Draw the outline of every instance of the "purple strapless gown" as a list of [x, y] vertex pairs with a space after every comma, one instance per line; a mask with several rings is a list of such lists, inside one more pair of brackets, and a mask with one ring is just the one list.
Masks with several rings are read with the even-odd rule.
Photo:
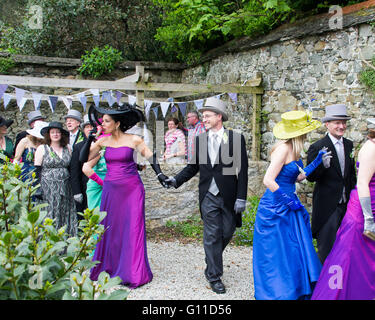
[[[325, 262], [312, 296], [312, 300], [371, 300], [375, 299], [375, 242], [363, 235], [364, 219], [358, 196], [357, 187], [351, 193], [345, 216], [339, 229], [336, 236], [336, 240], [332, 249]], [[369, 184], [373, 214], [375, 214], [375, 174]]]
[[91, 279], [96, 281], [101, 271], [105, 271], [112, 277], [120, 276], [124, 284], [131, 288], [135, 288], [151, 281], [153, 277], [148, 261], [146, 243], [145, 220], [145, 193], [142, 181], [138, 173], [136, 164], [133, 158], [133, 149], [129, 147], [120, 147], [116, 148], [106, 147], [105, 158], [107, 165], [107, 172], [103, 186], [101, 205], [100, 209], [108, 214], [102, 222], [106, 229], [102, 239], [97, 245], [92, 261], [101, 261], [91, 271]]

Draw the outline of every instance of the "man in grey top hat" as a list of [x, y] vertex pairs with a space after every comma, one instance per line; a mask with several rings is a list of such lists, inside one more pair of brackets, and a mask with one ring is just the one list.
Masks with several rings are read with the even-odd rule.
[[343, 104], [327, 105], [325, 117], [321, 119], [328, 131], [325, 137], [319, 140], [310, 146], [307, 157], [307, 164], [314, 160], [321, 148], [326, 147], [332, 154], [306, 179], [311, 182], [315, 182], [313, 194], [312, 223], [312, 236], [317, 239], [318, 253], [322, 265], [331, 250], [336, 238], [336, 233], [345, 214], [348, 200], [351, 190], [356, 186], [356, 176], [354, 159], [353, 154], [353, 142], [343, 137], [346, 131], [347, 125], [347, 121], [351, 119], [347, 114], [346, 106]]
[[72, 150], [74, 149], [74, 145], [84, 140], [84, 138], [85, 138], [83, 133], [80, 129], [80, 125], [83, 121], [81, 114], [79, 111], [72, 109], [68, 110], [68, 114], [64, 117], [66, 126], [69, 132], [69, 144]]
[[248, 163], [245, 140], [242, 134], [224, 128], [223, 122], [228, 120], [225, 102], [213, 97], [207, 99], [204, 107], [199, 110], [203, 115], [202, 119], [207, 132], [202, 133], [195, 138], [195, 149], [193, 153], [193, 157], [186, 167], [174, 177], [171, 177], [165, 181], [169, 185], [177, 188], [194, 176], [199, 172], [199, 200], [201, 216], [203, 220], [203, 243], [205, 252], [206, 268], [204, 274], [214, 292], [220, 294], [225, 293], [225, 287], [221, 280], [223, 272], [223, 252], [230, 241], [236, 228], [241, 226], [241, 213], [245, 210], [248, 184]]
[[[35, 128], [34, 127], [35, 122], [40, 121], [45, 121], [46, 117], [45, 117], [41, 114], [40, 110], [36, 110], [29, 113], [28, 112], [27, 118], [28, 116], [28, 121], [27, 121], [30, 128], [31, 129]], [[27, 133], [26, 131], [23, 131], [17, 134], [15, 143], [14, 152], [15, 152], [17, 146], [20, 141], [25, 137], [26, 137]]]

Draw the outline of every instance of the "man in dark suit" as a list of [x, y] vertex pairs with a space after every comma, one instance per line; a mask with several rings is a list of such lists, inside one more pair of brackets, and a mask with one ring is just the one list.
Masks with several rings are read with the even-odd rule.
[[353, 155], [353, 142], [343, 137], [347, 126], [346, 122], [351, 118], [347, 114], [345, 105], [341, 104], [326, 106], [326, 114], [322, 121], [325, 125], [328, 131], [327, 135], [310, 146], [307, 158], [307, 164], [314, 160], [318, 153], [323, 147], [327, 147], [332, 153], [332, 157], [327, 160], [318, 167], [307, 179], [311, 182], [315, 182], [313, 194], [312, 223], [312, 236], [317, 239], [318, 253], [322, 265], [331, 250], [336, 238], [336, 233], [345, 214], [351, 190], [356, 186], [356, 178], [355, 165]]
[[[83, 175], [82, 169], [83, 163], [79, 159], [80, 152], [85, 143], [87, 137], [90, 132], [93, 128], [90, 122], [89, 123], [88, 115], [85, 115], [81, 128], [84, 134], [84, 139], [76, 144], [73, 150], [70, 165], [70, 172], [72, 188], [73, 193], [76, 206], [77, 212], [83, 212], [87, 207], [86, 184], [87, 186], [88, 179], [84, 173]], [[79, 215], [78, 218], [80, 220], [83, 218]]]
[[167, 183], [177, 188], [200, 172], [199, 187], [199, 196], [200, 210], [204, 225], [203, 243], [205, 252], [206, 264], [205, 275], [210, 284], [213, 291], [217, 293], [225, 293], [225, 287], [220, 278], [223, 273], [223, 260], [222, 255], [225, 248], [230, 241], [237, 226], [241, 226], [241, 213], [245, 210], [247, 193], [248, 177], [248, 163], [245, 140], [242, 134], [224, 128], [222, 123], [228, 119], [225, 102], [215, 98], [208, 98], [203, 108], [199, 110], [203, 115], [203, 122], [207, 131], [197, 136], [195, 142], [195, 149], [194, 156], [185, 168], [174, 177], [167, 179]]

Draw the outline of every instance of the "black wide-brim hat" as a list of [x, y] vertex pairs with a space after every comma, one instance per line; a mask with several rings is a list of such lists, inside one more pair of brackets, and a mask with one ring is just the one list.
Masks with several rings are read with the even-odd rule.
[[41, 131], [41, 134], [44, 135], [48, 132], [51, 130], [49, 129], [55, 128], [59, 129], [63, 135], [69, 136], [69, 132], [63, 128], [63, 127], [62, 123], [54, 121], [52, 122], [50, 122], [48, 126], [43, 128]]
[[[128, 125], [132, 126], [141, 121], [145, 121], [145, 117], [143, 113], [137, 105], [131, 105], [127, 103], [122, 104], [121, 106], [116, 103], [111, 108], [99, 107], [100, 106], [91, 105], [88, 112], [90, 121], [93, 126], [99, 124], [99, 117], [98, 113], [102, 114], [102, 115], [106, 114], [111, 115], [123, 115]], [[95, 118], [96, 124], [92, 123]]]
[[8, 119], [8, 120], [3, 118], [3, 117], [0, 116], [0, 126], [6, 126], [7, 128], [11, 125], [13, 124], [14, 120]]

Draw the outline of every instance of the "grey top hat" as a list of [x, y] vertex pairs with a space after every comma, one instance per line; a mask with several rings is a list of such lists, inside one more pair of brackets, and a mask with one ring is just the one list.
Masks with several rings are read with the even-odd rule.
[[80, 126], [81, 126], [82, 131], [83, 130], [85, 126], [91, 124], [89, 120], [89, 116], [87, 114], [85, 115], [84, 116], [83, 121]]
[[326, 110], [325, 117], [323, 117], [321, 121], [324, 123], [328, 121], [339, 120], [349, 120], [352, 118], [351, 117], [347, 115], [347, 109], [346, 105], [342, 104], [334, 104], [336, 105], [332, 105], [326, 106]]
[[226, 112], [226, 106], [227, 106], [225, 102], [219, 99], [214, 97], [209, 97], [211, 98], [207, 98], [204, 106], [200, 110], [199, 108], [199, 112], [208, 111], [213, 111], [213, 112], [222, 114], [222, 119], [223, 121], [227, 121], [228, 120], [228, 116]]
[[64, 117], [65, 121], [68, 118], [72, 118], [82, 123], [83, 121], [81, 113], [79, 111], [72, 109], [71, 109], [67, 112], [69, 113], [65, 116]]
[[28, 114], [28, 125], [30, 125], [33, 121], [40, 120], [44, 120], [47, 118], [43, 116], [42, 115], [40, 111], [41, 110], [35, 110], [37, 111], [33, 111], [29, 113]]

